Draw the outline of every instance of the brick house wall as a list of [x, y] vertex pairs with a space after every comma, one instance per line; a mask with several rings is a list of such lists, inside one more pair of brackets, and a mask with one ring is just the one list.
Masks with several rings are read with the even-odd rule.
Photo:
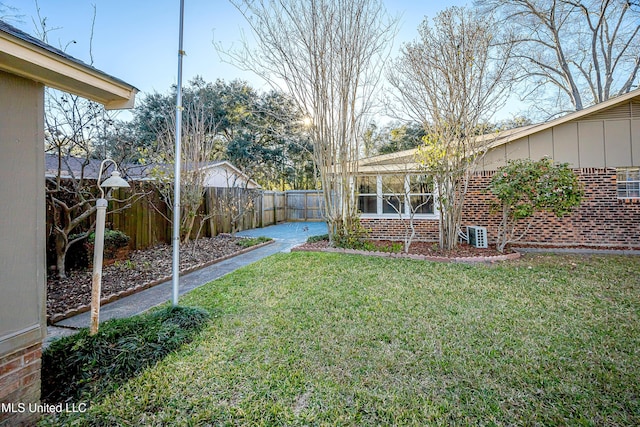
[[39, 403], [40, 395], [41, 349], [41, 343], [21, 349], [0, 358], [0, 403], [4, 406], [0, 412], [0, 426], [10, 426], [33, 425], [39, 416], [37, 412], [29, 411], [29, 404]]
[[[616, 168], [585, 168], [575, 170], [586, 191], [581, 204], [569, 217], [557, 218], [551, 213], [540, 213], [535, 215], [531, 229], [518, 244], [539, 244], [553, 246], [579, 245], [596, 247], [601, 246], [617, 246], [640, 248], [640, 199], [634, 203], [617, 199], [616, 190]], [[463, 215], [462, 225], [486, 226], [490, 244], [495, 242], [500, 215], [491, 211], [491, 203], [494, 199], [486, 190], [494, 172], [490, 171], [477, 172], [470, 182]], [[399, 218], [361, 218], [361, 225], [370, 230], [370, 238], [382, 240], [403, 240], [406, 226]], [[438, 241], [438, 220], [415, 219], [414, 223], [417, 230], [415, 241]]]

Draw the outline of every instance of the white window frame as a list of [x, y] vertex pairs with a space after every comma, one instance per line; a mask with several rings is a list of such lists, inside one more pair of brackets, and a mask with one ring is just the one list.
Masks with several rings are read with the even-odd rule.
[[[360, 212], [361, 218], [369, 218], [373, 219], [380, 218], [396, 218], [407, 219], [411, 218], [410, 204], [405, 199], [403, 204], [404, 208], [402, 214], [396, 212], [384, 213], [384, 196], [396, 194], [383, 191], [383, 175], [377, 174], [376, 179], [377, 213], [366, 213]], [[433, 193], [410, 193], [410, 176], [415, 175], [422, 175], [419, 173], [408, 173], [404, 174], [404, 193], [398, 196], [403, 199], [410, 198], [414, 195], [422, 195], [431, 194], [433, 198], [433, 213], [426, 214], [424, 213], [415, 213], [413, 216], [414, 219], [439, 219], [440, 216], [437, 205], [437, 186], [434, 185]], [[374, 193], [358, 193], [356, 197], [365, 196], [370, 196]], [[362, 176], [375, 176], [373, 174]]]
[[618, 199], [627, 200], [635, 200], [640, 199], [640, 167], [622, 167], [616, 169], [616, 194]]

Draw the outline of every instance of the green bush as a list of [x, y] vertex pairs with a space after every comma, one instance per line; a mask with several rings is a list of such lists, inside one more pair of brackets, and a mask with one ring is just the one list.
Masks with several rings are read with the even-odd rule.
[[[104, 236], [104, 254], [106, 258], [114, 258], [116, 253], [118, 249], [128, 246], [130, 239], [130, 237], [121, 231], [115, 230], [106, 229]], [[93, 253], [93, 247], [95, 240], [95, 231], [89, 234], [87, 241], [91, 247], [91, 253]]]
[[321, 235], [311, 236], [307, 239], [307, 243], [314, 243], [322, 241], [327, 241], [329, 240], [329, 236], [328, 234], [325, 234]]
[[263, 236], [259, 236], [261, 237], [253, 238], [244, 238], [238, 241], [237, 243], [240, 247], [246, 248], [258, 245], [259, 244], [267, 242], [272, 240], [271, 238]]
[[546, 211], [554, 213], [558, 218], [569, 214], [581, 203], [584, 192], [576, 174], [572, 170], [567, 163], [555, 164], [548, 158], [544, 158], [538, 161], [527, 159], [510, 160], [506, 165], [499, 168], [492, 178], [488, 190], [499, 199], [493, 210], [500, 212], [502, 219], [498, 226], [497, 249], [502, 252], [507, 244], [520, 239], [529, 228], [530, 222], [524, 225], [520, 220], [530, 220], [536, 212]]
[[338, 231], [334, 236], [334, 246], [340, 248], [362, 250], [369, 250], [365, 248], [369, 234], [369, 230], [363, 227], [360, 223], [359, 218], [355, 218], [348, 232], [347, 232], [342, 228], [338, 227]]
[[208, 312], [200, 309], [185, 307], [171, 307], [125, 319], [115, 319], [102, 324], [98, 333], [91, 336], [88, 329], [83, 329], [77, 334], [54, 341], [42, 354], [42, 389], [41, 397], [43, 402], [54, 404], [67, 401], [79, 401], [81, 397], [90, 399], [109, 391], [186, 343], [191, 341], [197, 332], [203, 329], [209, 317]]

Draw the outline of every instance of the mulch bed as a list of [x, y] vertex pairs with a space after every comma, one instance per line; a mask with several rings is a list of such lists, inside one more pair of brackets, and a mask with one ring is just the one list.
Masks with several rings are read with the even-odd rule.
[[[160, 245], [144, 250], [130, 251], [128, 258], [124, 260], [119, 260], [103, 267], [101, 291], [103, 297], [124, 293], [133, 289], [142, 289], [148, 284], [170, 276], [172, 271], [172, 247], [168, 245]], [[92, 269], [68, 271], [66, 279], [59, 279], [55, 277], [49, 277], [47, 281], [47, 315], [48, 319], [60, 320], [61, 315], [91, 303]], [[213, 238], [202, 238], [195, 242], [181, 244], [180, 255], [180, 268], [181, 272], [194, 268], [200, 265], [210, 263], [215, 260], [228, 257], [245, 250], [238, 242], [242, 239], [228, 235], [220, 235]]]
[[[378, 256], [393, 257], [400, 257], [445, 262], [492, 262], [518, 258], [521, 255], [510, 250], [505, 250], [505, 253], [500, 253], [494, 248], [478, 248], [465, 244], [460, 244], [455, 248], [451, 250], [440, 249], [437, 243], [421, 242], [413, 242], [410, 247], [408, 254], [402, 253], [390, 253], [385, 251], [375, 252], [370, 252], [358, 250], [334, 248], [330, 247], [327, 240], [310, 243], [306, 243], [295, 248], [292, 250], [299, 251], [312, 251], [333, 252], [355, 254], [373, 254]], [[394, 243], [399, 242], [383, 241], [371, 241], [369, 242], [380, 248], [389, 248]]]

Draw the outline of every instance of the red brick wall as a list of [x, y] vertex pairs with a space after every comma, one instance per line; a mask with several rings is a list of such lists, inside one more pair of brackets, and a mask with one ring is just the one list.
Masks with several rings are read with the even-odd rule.
[[[410, 236], [411, 231], [406, 228], [410, 222], [402, 221], [397, 218], [361, 218], [360, 222], [363, 227], [369, 231], [369, 237], [373, 239], [382, 240], [389, 240], [400, 241], [404, 240], [405, 232]], [[438, 241], [438, 220], [414, 220], [414, 224], [416, 229], [416, 235], [414, 240], [419, 241]]]
[[[36, 344], [7, 355], [0, 358], [0, 403], [7, 404], [13, 404], [13, 410], [0, 411], [0, 426], [32, 425], [39, 414], [28, 411], [29, 403], [36, 403], [40, 400], [41, 344]], [[19, 404], [25, 405], [20, 409]]]
[[[640, 248], [640, 203], [630, 203], [616, 199], [616, 169], [587, 169], [575, 170], [584, 186], [585, 195], [579, 208], [571, 216], [556, 218], [554, 214], [544, 213], [536, 214], [532, 227], [520, 242], [525, 243], [556, 245], [618, 246]], [[493, 172], [479, 172], [471, 180], [465, 203], [462, 225], [475, 225], [487, 227], [489, 242], [495, 242], [499, 220], [499, 214], [490, 211], [491, 201], [495, 199], [486, 191]], [[386, 219], [373, 219], [361, 218], [361, 225], [371, 230], [370, 236], [375, 239], [403, 240], [404, 228], [401, 220], [392, 218]], [[416, 241], [438, 241], [438, 220], [414, 220], [418, 231]]]

